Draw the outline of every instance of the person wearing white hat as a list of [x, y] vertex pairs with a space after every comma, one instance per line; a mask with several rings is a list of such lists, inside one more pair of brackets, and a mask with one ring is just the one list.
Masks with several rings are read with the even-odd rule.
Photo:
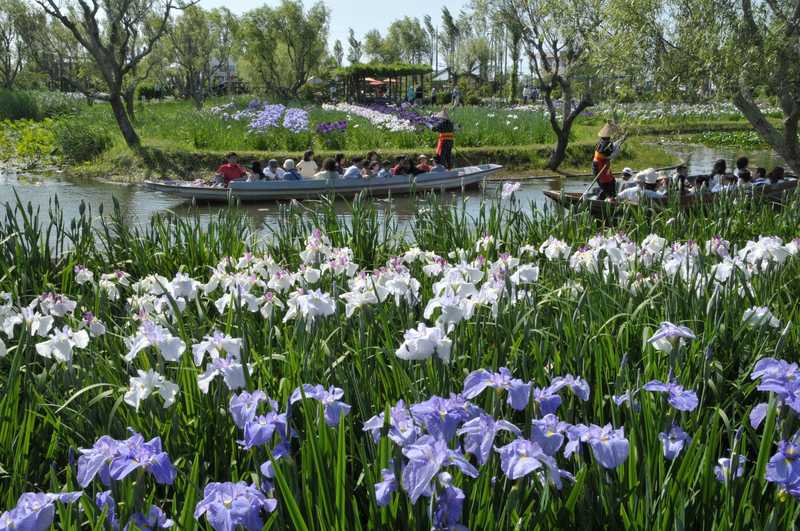
[[616, 196], [616, 183], [611, 166], [612, 160], [619, 155], [620, 148], [625, 139], [625, 136], [617, 142], [612, 142], [611, 137], [616, 131], [616, 127], [607, 122], [598, 133], [600, 140], [596, 146], [592, 164], [592, 172], [600, 187], [601, 192], [598, 198], [602, 200]]
[[629, 188], [636, 187], [638, 183], [634, 177], [634, 172], [630, 167], [625, 167], [622, 172], [623, 181], [620, 184], [619, 192], [623, 191]]
[[638, 173], [636, 176], [637, 185], [633, 187], [624, 190], [617, 195], [617, 201], [623, 201], [635, 204], [639, 204], [642, 198], [651, 198], [656, 199], [665, 197], [665, 194], [657, 190], [658, 178], [656, 171], [651, 167]]

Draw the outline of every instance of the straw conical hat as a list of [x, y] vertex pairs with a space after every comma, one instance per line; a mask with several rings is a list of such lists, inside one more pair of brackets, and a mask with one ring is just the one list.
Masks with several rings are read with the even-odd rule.
[[616, 131], [616, 127], [609, 123], [606, 123], [601, 129], [598, 133], [598, 137], [605, 138], [611, 137]]

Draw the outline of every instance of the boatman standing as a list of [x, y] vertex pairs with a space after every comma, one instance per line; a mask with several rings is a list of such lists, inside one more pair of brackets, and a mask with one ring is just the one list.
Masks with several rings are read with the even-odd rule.
[[616, 197], [616, 183], [611, 166], [613, 159], [619, 155], [621, 146], [625, 139], [625, 135], [618, 142], [613, 142], [611, 138], [617, 128], [611, 124], [607, 123], [599, 132], [600, 141], [597, 143], [592, 163], [592, 172], [598, 183], [601, 190], [598, 199], [603, 200]]
[[434, 132], [439, 132], [437, 148], [437, 155], [441, 163], [449, 170], [453, 168], [452, 152], [454, 144], [454, 123], [449, 118], [448, 110], [444, 109], [436, 116], [440, 121], [431, 128]]

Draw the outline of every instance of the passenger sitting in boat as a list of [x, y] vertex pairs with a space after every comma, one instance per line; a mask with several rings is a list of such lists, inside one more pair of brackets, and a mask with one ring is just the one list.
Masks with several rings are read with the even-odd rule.
[[231, 152], [226, 157], [226, 162], [219, 167], [216, 172], [216, 176], [227, 187], [233, 180], [240, 180], [246, 178], [247, 172], [245, 168], [238, 164], [238, 158], [236, 153]]
[[362, 163], [363, 159], [357, 156], [352, 158], [351, 162], [352, 164], [348, 167], [347, 167], [342, 176], [344, 178], [360, 178], [362, 175], [362, 171], [363, 167]]
[[636, 176], [637, 186], [624, 190], [617, 195], [616, 200], [628, 202], [635, 204], [639, 204], [642, 198], [646, 198], [659, 199], [665, 197], [665, 193], [657, 191], [658, 178], [654, 169], [650, 168], [639, 172]]
[[264, 177], [268, 180], [277, 180], [282, 179], [284, 174], [284, 170], [280, 168], [277, 159], [270, 159], [267, 166], [263, 172]]
[[766, 169], [762, 167], [758, 167], [755, 171], [754, 179], [752, 184], [757, 185], [765, 184], [768, 182]]
[[686, 164], [681, 164], [677, 166], [674, 174], [672, 176], [671, 181], [673, 185], [676, 185], [681, 195], [685, 195], [688, 191], [687, 188], [686, 183], [688, 176], [688, 168]]
[[303, 178], [313, 178], [318, 171], [318, 167], [314, 159], [314, 154], [313, 150], [307, 150], [304, 154], [302, 159], [296, 166]]
[[411, 159], [406, 156], [399, 165], [395, 167], [395, 170], [393, 170], [394, 175], [416, 175], [418, 172]]
[[297, 171], [295, 163], [293, 159], [286, 159], [283, 165], [284, 174], [283, 175], [283, 179], [289, 181], [297, 181], [302, 180], [302, 175]]
[[378, 178], [388, 178], [392, 176], [392, 161], [387, 160], [382, 163], [381, 168], [377, 175]]
[[421, 173], [427, 173], [431, 171], [431, 167], [428, 163], [428, 158], [424, 154], [420, 154], [418, 158], [418, 163], [416, 169]]
[[783, 167], [778, 166], [771, 171], [768, 176], [769, 182], [772, 184], [776, 184], [784, 179], [785, 171]]
[[335, 170], [341, 175], [343, 175], [345, 170], [345, 157], [343, 153], [336, 154], [334, 159], [335, 161]]
[[381, 177], [382, 166], [379, 161], [371, 161], [367, 170], [367, 175], [365, 175], [365, 178], [374, 178]]
[[745, 169], [740, 172], [738, 178], [737, 186], [743, 188], [751, 187], [753, 179], [752, 180], [752, 175], [750, 171]]
[[638, 184], [634, 178], [634, 173], [632, 169], [628, 167], [625, 167], [622, 172], [622, 176], [623, 180], [620, 184], [619, 192], [625, 190], [629, 188], [636, 187]]
[[436, 155], [433, 160], [434, 164], [431, 168], [430, 171], [432, 173], [439, 172], [443, 172], [447, 171], [447, 168], [442, 164], [441, 159], [438, 155]]
[[749, 164], [749, 159], [746, 157], [741, 157], [736, 160], [736, 168], [733, 174], [738, 178], [740, 178], [742, 172], [747, 171], [749, 172], [748, 168]]
[[365, 160], [367, 160], [370, 164], [376, 162], [380, 163], [380, 158], [377, 152], [375, 151], [371, 151], [367, 153]]
[[247, 177], [247, 181], [250, 182], [261, 180], [263, 177], [262, 173], [263, 169], [260, 161], [252, 161], [250, 172]]
[[731, 174], [726, 174], [718, 176], [717, 183], [711, 190], [711, 192], [716, 193], [731, 191], [737, 188], [737, 177]]
[[323, 161], [322, 167], [322, 171], [315, 174], [314, 178], [318, 180], [338, 179], [340, 176], [336, 169], [336, 162], [333, 158], [328, 158]]
[[666, 196], [669, 191], [669, 187], [670, 179], [668, 175], [662, 171], [657, 173], [657, 191], [661, 192]]
[[715, 162], [712, 171], [711, 175], [698, 177], [695, 184], [695, 190], [698, 191], [704, 188], [712, 190], [719, 184], [721, 179], [726, 175], [727, 167], [725, 160], [721, 159]]

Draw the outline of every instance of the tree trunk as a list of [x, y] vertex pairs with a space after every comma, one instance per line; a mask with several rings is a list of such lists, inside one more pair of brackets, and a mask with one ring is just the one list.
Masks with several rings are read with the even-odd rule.
[[800, 175], [800, 145], [797, 134], [798, 128], [798, 112], [788, 113], [784, 108], [784, 129], [783, 134], [770, 123], [752, 99], [747, 95], [740, 92], [734, 96], [733, 103], [742, 113], [755, 130], [774, 151], [783, 158], [786, 164], [795, 175]]
[[562, 164], [566, 157], [567, 149], [569, 142], [569, 129], [563, 130], [557, 135], [557, 143], [555, 148], [551, 154], [547, 164], [548, 169], [555, 170]]
[[124, 97], [125, 108], [128, 115], [131, 121], [135, 121], [135, 97], [136, 87], [131, 87], [125, 90]]
[[126, 110], [122, 95], [118, 93], [111, 93], [110, 104], [116, 120], [120, 129], [122, 135], [129, 148], [137, 152], [141, 145], [141, 141], [132, 124], [129, 116]]

